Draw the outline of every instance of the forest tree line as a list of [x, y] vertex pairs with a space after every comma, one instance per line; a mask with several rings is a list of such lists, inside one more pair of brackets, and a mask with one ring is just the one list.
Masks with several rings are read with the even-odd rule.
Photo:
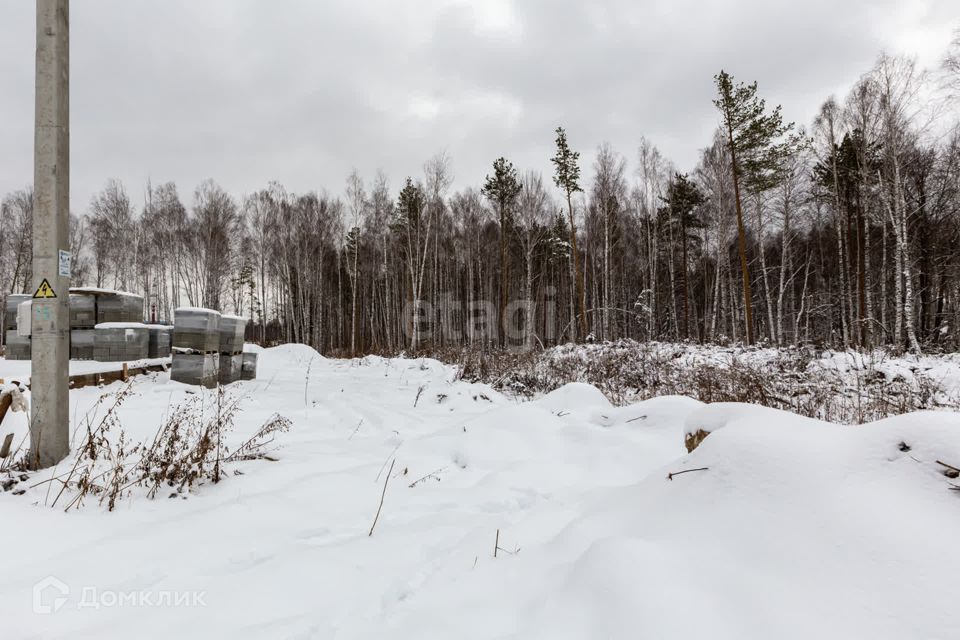
[[[143, 202], [135, 202], [124, 185], [110, 179], [82, 214], [71, 215], [72, 284], [133, 291], [145, 295], [147, 319], [168, 321], [177, 305], [205, 306], [251, 318], [248, 338], [266, 343], [302, 342], [330, 354], [389, 353], [463, 347], [548, 346], [559, 342], [620, 339], [827, 345], [836, 347], [953, 350], [960, 346], [960, 96], [960, 36], [938, 69], [924, 72], [912, 59], [883, 55], [844, 97], [827, 99], [808, 129], [784, 121], [780, 107], [767, 106], [758, 88], [722, 72], [714, 78], [719, 126], [694, 167], [682, 173], [645, 138], [630, 159], [605, 142], [588, 159], [575, 150], [575, 133], [557, 128], [550, 176], [522, 170], [503, 157], [492, 161], [489, 174], [474, 185], [454, 192], [452, 158], [439, 152], [400, 185], [391, 185], [382, 172], [367, 180], [354, 170], [342, 188], [296, 194], [275, 183], [239, 200], [208, 179], [186, 199], [173, 183], [145, 185]], [[32, 192], [26, 189], [5, 195], [0, 206], [0, 297], [31, 288]]]

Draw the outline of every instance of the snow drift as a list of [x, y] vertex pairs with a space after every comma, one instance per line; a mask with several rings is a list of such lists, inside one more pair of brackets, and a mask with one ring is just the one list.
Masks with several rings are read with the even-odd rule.
[[[743, 404], [706, 405], [684, 397], [663, 397], [616, 408], [589, 384], [568, 385], [531, 402], [518, 402], [484, 385], [458, 381], [456, 369], [433, 360], [382, 359], [332, 360], [300, 345], [262, 350], [259, 380], [230, 385], [247, 396], [236, 424], [239, 440], [277, 410], [293, 421], [275, 461], [240, 462], [220, 484], [203, 486], [185, 499], [130, 500], [111, 515], [95, 508], [68, 514], [45, 507], [49, 483], [32, 487], [23, 496], [0, 495], [0, 547], [9, 551], [0, 583], [0, 616], [10, 637], [107, 637], [524, 638], [958, 638], [960, 625], [953, 584], [960, 557], [954, 538], [960, 527], [960, 497], [942, 465], [960, 462], [960, 417], [952, 412], [916, 413], [857, 427], [845, 427]], [[164, 412], [195, 391], [158, 374], [138, 381], [121, 418], [133, 436], [148, 438]], [[203, 593], [203, 606], [78, 606], [86, 589], [101, 593]], [[32, 589], [49, 575], [70, 588], [62, 609], [50, 615], [34, 614]], [[70, 395], [82, 415], [105, 391], [85, 388]], [[683, 437], [694, 424], [710, 432], [695, 451], [686, 455]], [[373, 535], [367, 535], [382, 494], [385, 502]]]

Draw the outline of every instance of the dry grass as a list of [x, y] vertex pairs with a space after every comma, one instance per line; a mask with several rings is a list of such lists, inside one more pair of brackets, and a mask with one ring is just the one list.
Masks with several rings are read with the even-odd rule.
[[548, 392], [571, 382], [584, 382], [596, 386], [615, 404], [622, 405], [662, 395], [684, 395], [706, 402], [745, 402], [791, 411], [805, 416], [847, 424], [859, 424], [912, 411], [943, 408], [960, 409], [960, 398], [946, 392], [937, 381], [921, 372], [913, 372], [907, 377], [885, 375], [877, 363], [866, 360], [844, 371], [814, 366], [815, 352], [804, 349], [784, 350], [771, 359], [750, 357], [750, 351], [729, 350], [729, 357], [722, 362], [708, 361], [692, 362], [684, 346], [654, 345], [626, 341], [612, 344], [560, 347], [541, 352], [498, 352], [466, 351], [434, 354], [436, 358], [459, 364], [459, 377], [467, 381], [484, 382], [504, 392], [529, 397]]
[[28, 474], [21, 468], [16, 482], [26, 483], [50, 472], [54, 475], [29, 487], [46, 486], [44, 504], [63, 507], [65, 511], [95, 504], [113, 511], [120, 500], [138, 495], [154, 498], [163, 494], [171, 498], [184, 496], [205, 483], [217, 483], [227, 476], [224, 465], [244, 460], [272, 459], [270, 446], [276, 433], [289, 430], [291, 422], [286, 418], [276, 415], [268, 421], [251, 437], [232, 452], [226, 448], [225, 439], [232, 430], [243, 398], [218, 388], [212, 402], [201, 395], [194, 395], [171, 410], [150, 443], [131, 442], [122, 424], [120, 409], [132, 393], [132, 382], [117, 392], [103, 396], [100, 402], [108, 407], [99, 422], [87, 416], [82, 425], [82, 440], [74, 446], [74, 457], [67, 460], [67, 469]]

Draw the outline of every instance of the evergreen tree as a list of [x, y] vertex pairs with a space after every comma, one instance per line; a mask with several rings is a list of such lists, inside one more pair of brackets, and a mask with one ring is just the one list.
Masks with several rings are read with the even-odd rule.
[[793, 123], [784, 124], [779, 105], [767, 114], [765, 100], [757, 96], [757, 83], [734, 83], [733, 77], [722, 70], [715, 78], [718, 96], [713, 102], [721, 114], [730, 152], [737, 219], [739, 253], [742, 277], [747, 343], [752, 344], [754, 335], [752, 300], [749, 270], [746, 249], [746, 235], [743, 217], [741, 187], [756, 193], [769, 189], [781, 179], [783, 162], [788, 155], [795, 153], [803, 138], [792, 133]]
[[687, 175], [677, 172], [668, 187], [667, 195], [664, 199], [667, 204], [662, 210], [666, 218], [666, 222], [676, 230], [681, 245], [683, 301], [683, 337], [689, 339], [689, 304], [690, 303], [688, 245], [691, 240], [698, 241], [698, 236], [690, 236], [693, 230], [705, 228], [705, 224], [701, 217], [697, 215], [699, 207], [705, 202], [705, 196], [701, 190]]
[[507, 250], [508, 231], [512, 210], [521, 191], [522, 187], [517, 175], [517, 171], [511, 163], [501, 156], [493, 163], [494, 175], [487, 175], [481, 193], [495, 206], [499, 216], [500, 232], [500, 304], [499, 311], [500, 341], [502, 345], [505, 338], [506, 324], [505, 314], [509, 290]]
[[584, 292], [584, 285], [583, 272], [580, 265], [577, 243], [577, 233], [572, 204], [572, 197], [574, 193], [582, 191], [579, 183], [580, 171], [578, 163], [579, 157], [579, 152], [573, 151], [569, 148], [565, 131], [559, 126], [556, 130], [556, 154], [551, 160], [555, 167], [554, 183], [565, 193], [568, 208], [571, 251], [573, 256], [575, 288], [580, 317], [579, 322], [581, 336], [585, 338], [588, 332]]

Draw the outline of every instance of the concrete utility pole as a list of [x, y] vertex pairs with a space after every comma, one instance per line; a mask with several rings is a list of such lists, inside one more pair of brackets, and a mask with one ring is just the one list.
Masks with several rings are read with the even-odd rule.
[[37, 0], [36, 81], [35, 106], [35, 157], [33, 243], [33, 278], [34, 292], [31, 321], [32, 341], [32, 361], [31, 384], [32, 414], [28, 465], [34, 468], [50, 467], [63, 459], [69, 451], [69, 291], [71, 262], [69, 231], [69, 0]]

